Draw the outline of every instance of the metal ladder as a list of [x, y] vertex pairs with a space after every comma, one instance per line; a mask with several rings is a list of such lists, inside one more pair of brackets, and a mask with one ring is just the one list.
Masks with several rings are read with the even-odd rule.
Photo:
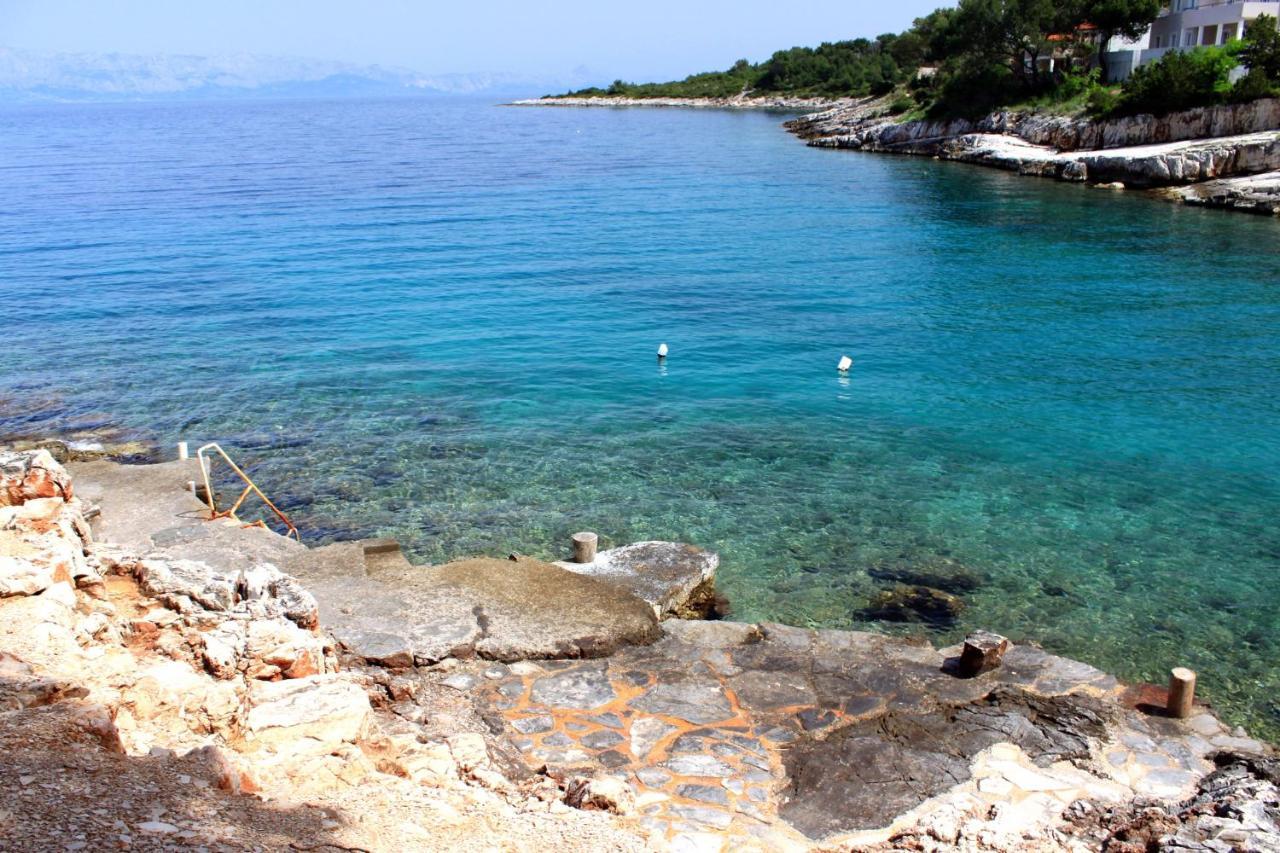
[[[264, 521], [242, 522], [236, 514], [250, 494], [256, 494], [285, 526], [287, 530], [286, 536], [291, 536], [300, 542], [300, 536], [297, 529], [287, 516], [278, 508], [215, 441], [199, 447], [196, 454], [201, 470], [205, 491], [205, 499], [210, 511], [210, 520], [226, 518], [239, 522], [245, 527], [258, 527], [269, 529]], [[216, 452], [245, 484], [245, 488], [230, 508], [223, 511], [217, 510], [216, 497], [209, 478], [209, 465], [205, 455], [207, 451]]]

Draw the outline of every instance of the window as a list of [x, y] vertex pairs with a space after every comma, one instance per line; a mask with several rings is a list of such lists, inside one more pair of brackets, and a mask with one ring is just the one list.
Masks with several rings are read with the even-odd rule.
[[1203, 46], [1211, 46], [1217, 44], [1218, 30], [1218, 25], [1207, 25], [1202, 28], [1200, 44]]
[[1233, 22], [1231, 23], [1227, 23], [1222, 26], [1222, 44], [1235, 38], [1237, 34], [1237, 24]]
[[1195, 47], [1198, 41], [1198, 32], [1199, 28], [1196, 27], [1186, 28], [1184, 35], [1183, 44], [1188, 47]]

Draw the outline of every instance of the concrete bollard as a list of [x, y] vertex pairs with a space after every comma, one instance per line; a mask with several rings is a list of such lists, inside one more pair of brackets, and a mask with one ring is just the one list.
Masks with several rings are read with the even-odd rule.
[[188, 441], [180, 441], [177, 446], [178, 448], [178, 458], [181, 460], [186, 460], [190, 458]]
[[579, 532], [572, 535], [573, 549], [573, 562], [584, 564], [592, 563], [596, 558], [598, 543], [598, 537], [596, 533], [590, 532]]
[[1166, 709], [1169, 715], [1178, 719], [1184, 719], [1190, 716], [1193, 708], [1196, 679], [1196, 674], [1193, 670], [1183, 667], [1178, 667], [1171, 671]]

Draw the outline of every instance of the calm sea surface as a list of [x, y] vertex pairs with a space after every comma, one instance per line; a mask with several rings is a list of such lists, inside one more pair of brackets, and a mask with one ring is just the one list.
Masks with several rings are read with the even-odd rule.
[[[1280, 224], [928, 160], [811, 150], [779, 130], [780, 115], [648, 110], [516, 109], [469, 101], [56, 106], [0, 111], [0, 290], [4, 307], [0, 434], [121, 425], [164, 441], [217, 439], [246, 461], [315, 542], [375, 534], [400, 537], [422, 561], [480, 552], [560, 556], [571, 531], [596, 529], [609, 544], [651, 538], [693, 541], [723, 554], [722, 585], [740, 619], [931, 634], [937, 643], [981, 625], [1132, 677], [1162, 681], [1171, 664], [1195, 666], [1211, 699], [1258, 733], [1280, 736]], [[956, 626], [941, 629], [876, 622], [862, 613], [887, 573], [905, 569], [976, 579]], [[846, 380], [834, 368], [845, 352], [856, 362]], [[664, 340], [672, 350], [664, 368], [653, 353]]]

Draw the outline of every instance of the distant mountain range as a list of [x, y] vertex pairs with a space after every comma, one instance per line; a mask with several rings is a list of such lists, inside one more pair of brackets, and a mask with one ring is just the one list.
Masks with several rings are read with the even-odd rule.
[[243, 54], [211, 56], [72, 53], [42, 53], [0, 47], [0, 102], [134, 100], [221, 98], [287, 98], [452, 95], [534, 96], [598, 81], [583, 67], [562, 76], [533, 76], [510, 73], [488, 73], [425, 75], [406, 68], [357, 65], [330, 61]]

